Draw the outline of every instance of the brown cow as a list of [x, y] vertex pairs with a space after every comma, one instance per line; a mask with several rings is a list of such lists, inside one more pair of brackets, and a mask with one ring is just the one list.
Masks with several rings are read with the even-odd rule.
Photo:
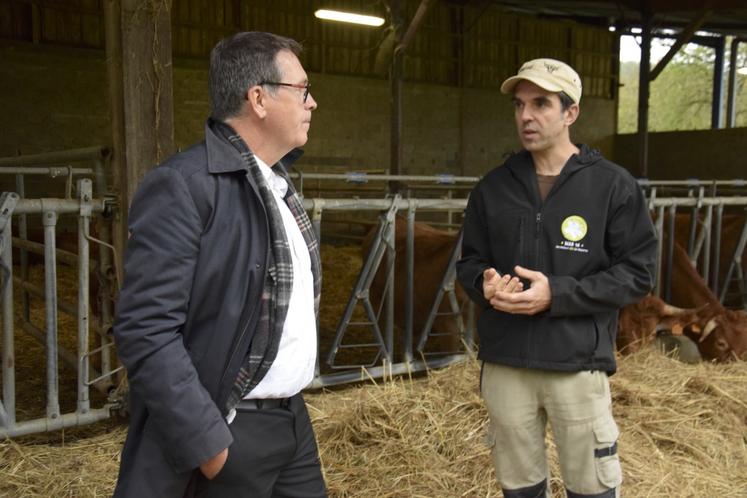
[[[415, 221], [414, 228], [413, 338], [416, 345], [425, 325], [456, 240], [456, 234], [437, 229], [425, 223]], [[396, 217], [395, 226], [395, 241], [394, 316], [395, 324], [404, 330], [405, 318], [406, 264], [406, 247], [407, 221], [401, 217]], [[447, 314], [451, 312], [445, 297], [438, 312], [445, 314], [436, 317], [426, 349], [433, 351], [454, 352], [462, 349], [459, 328], [453, 316]], [[385, 256], [372, 282], [370, 293], [372, 304], [378, 309], [386, 285]], [[368, 254], [376, 232], [375, 228], [368, 233], [362, 245], [364, 257]], [[455, 288], [458, 302], [465, 312], [468, 298], [457, 282]]]
[[[642, 341], [647, 342], [655, 337], [657, 329], [673, 330], [695, 341], [703, 358], [716, 361], [727, 361], [744, 357], [747, 352], [747, 317], [745, 313], [726, 310], [692, 267], [686, 253], [679, 244], [675, 244], [672, 304], [685, 309], [672, 308], [659, 299], [657, 303], [652, 299], [623, 308], [619, 329], [620, 342], [619, 349], [630, 352], [640, 346], [631, 346]], [[416, 342], [424, 326], [456, 238], [454, 234], [436, 229], [424, 223], [415, 223], [414, 232], [415, 248], [413, 334]], [[406, 226], [406, 220], [397, 217], [395, 232], [396, 263], [395, 268], [395, 324], [404, 328]], [[436, 318], [433, 329], [437, 334], [449, 334], [451, 348], [458, 347], [458, 330], [453, 319], [449, 316]], [[376, 305], [380, 302], [385, 283], [385, 272], [380, 268], [371, 286], [371, 298]], [[455, 289], [460, 304], [467, 300], [464, 292], [457, 284]], [[363, 246], [366, 255], [371, 244], [374, 230], [367, 237]], [[448, 312], [447, 306], [442, 302], [440, 312]]]
[[685, 328], [699, 322], [698, 310], [678, 308], [668, 304], [656, 296], [649, 295], [637, 303], [624, 307], [621, 311], [618, 324], [617, 347], [619, 352], [626, 353], [633, 353], [650, 343], [660, 331], [669, 331], [675, 335], [682, 335]]
[[[729, 285], [733, 287], [735, 275], [732, 273], [732, 282], [725, 282], [726, 276], [733, 257], [746, 220], [744, 214], [724, 213], [722, 218], [719, 256], [718, 261], [719, 286]], [[687, 247], [690, 230], [691, 215], [684, 213], [680, 213], [675, 216], [675, 242], [683, 248]], [[739, 306], [743, 304], [739, 298], [727, 295], [727, 305]], [[705, 225], [704, 216], [701, 214], [696, 225], [696, 234], [700, 232]], [[741, 256], [743, 262], [747, 262], [747, 247], [745, 247]], [[712, 223], [712, 233], [715, 238], [716, 215], [714, 215]], [[664, 229], [667, 230], [668, 216], [664, 220]], [[711, 263], [711, 272], [715, 267]]]
[[719, 361], [727, 361], [747, 357], [747, 312], [726, 310], [693, 267], [684, 248], [675, 242], [674, 251], [671, 304], [684, 308], [702, 308], [698, 313], [699, 317], [698, 325], [694, 327], [685, 327], [684, 334], [696, 341], [704, 359]]

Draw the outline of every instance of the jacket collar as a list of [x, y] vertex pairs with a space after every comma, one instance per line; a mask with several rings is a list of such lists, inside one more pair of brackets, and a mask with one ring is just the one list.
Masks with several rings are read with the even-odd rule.
[[[601, 159], [602, 157], [598, 150], [592, 149], [585, 144], [576, 144], [579, 149], [579, 154], [574, 154], [568, 159], [559, 176], [566, 176], [586, 167], [592, 165]], [[508, 159], [506, 165], [515, 176], [529, 180], [535, 177], [533, 160], [530, 153], [526, 150], [522, 150]]]
[[[505, 165], [513, 176], [522, 184], [534, 205], [539, 206], [542, 204], [540, 197], [539, 189], [537, 185], [537, 178], [531, 154], [527, 150], [523, 150], [511, 156], [506, 162]], [[579, 154], [573, 154], [567, 161], [559, 175], [557, 180], [551, 191], [555, 191], [573, 174], [578, 171], [594, 164], [602, 158], [601, 154], [595, 149], [591, 149], [584, 144], [576, 144], [579, 149]]]
[[[215, 174], [226, 173], [240, 171], [246, 171], [247, 167], [241, 156], [236, 148], [213, 131], [211, 124], [215, 121], [210, 117], [205, 124], [205, 139], [207, 151], [207, 164], [209, 172]], [[303, 149], [295, 148], [288, 153], [279, 161], [286, 170], [303, 154]]]

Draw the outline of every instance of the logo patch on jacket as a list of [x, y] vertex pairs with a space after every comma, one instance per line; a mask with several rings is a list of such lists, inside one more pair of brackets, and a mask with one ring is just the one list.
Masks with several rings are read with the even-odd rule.
[[561, 232], [565, 240], [556, 245], [554, 249], [570, 251], [587, 253], [589, 249], [586, 249], [581, 241], [586, 235], [588, 230], [588, 226], [586, 220], [582, 217], [578, 215], [572, 215], [565, 218], [561, 225]]

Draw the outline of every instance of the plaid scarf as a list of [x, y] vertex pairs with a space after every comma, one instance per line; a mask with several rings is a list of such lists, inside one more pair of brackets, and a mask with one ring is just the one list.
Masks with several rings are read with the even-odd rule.
[[[293, 284], [293, 270], [291, 253], [282, 218], [274, 196], [255, 160], [254, 155], [240, 136], [227, 124], [220, 122], [213, 122], [214, 128], [235, 147], [247, 165], [247, 176], [256, 184], [267, 214], [270, 239], [267, 271], [259, 309], [260, 315], [249, 349], [227, 401], [227, 409], [231, 410], [263, 379], [276, 357], [286, 317]], [[318, 316], [321, 288], [321, 268], [319, 246], [314, 230], [300, 198], [285, 170], [282, 166], [273, 168], [274, 172], [284, 178], [288, 184], [288, 192], [284, 199], [294, 217], [306, 243], [310, 257], [313, 278], [315, 315]]]

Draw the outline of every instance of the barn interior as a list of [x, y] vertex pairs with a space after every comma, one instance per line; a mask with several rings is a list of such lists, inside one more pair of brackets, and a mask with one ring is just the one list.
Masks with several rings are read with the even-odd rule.
[[[37, 239], [35, 261], [32, 241], [12, 250], [14, 274], [13, 300], [2, 308], [4, 317], [16, 316], [14, 367], [7, 368], [9, 343], [3, 342], [3, 401], [17, 400], [18, 415], [0, 434], [21, 439], [1, 444], [0, 492], [15, 496], [92, 496], [111, 493], [122, 424], [109, 418], [121, 406], [115, 378], [104, 375], [116, 369], [109, 333], [126, 232], [127, 208], [141, 176], [171, 154], [201, 140], [208, 111], [207, 74], [209, 51], [219, 39], [241, 30], [269, 31], [296, 39], [305, 46], [301, 57], [317, 103], [309, 139], [294, 175], [322, 235], [325, 271], [319, 377], [314, 402], [319, 408], [315, 421], [331, 443], [323, 448], [333, 496], [497, 496], [485, 451], [472, 451], [459, 438], [464, 428], [476, 441], [485, 416], [472, 386], [476, 373], [469, 337], [456, 348], [436, 346], [418, 351], [421, 329], [397, 322], [407, 311], [374, 306], [384, 324], [376, 335], [368, 323], [357, 336], [350, 323], [370, 318], [353, 292], [368, 254], [360, 250], [363, 236], [386, 220], [387, 209], [396, 203], [400, 214], [457, 234], [464, 200], [475, 181], [519, 148], [510, 101], [499, 92], [500, 83], [529, 58], [551, 57], [566, 61], [581, 74], [584, 90], [581, 116], [572, 129], [573, 141], [587, 143], [640, 178], [662, 238], [660, 280], [655, 291], [667, 301], [673, 300], [674, 218], [684, 212], [705, 219], [708, 230], [698, 231], [686, 221], [676, 226], [683, 245], [713, 293], [736, 309], [747, 308], [741, 262], [732, 263], [745, 249], [747, 127], [736, 126], [740, 101], [747, 40], [747, 4], [739, 0], [570, 0], [566, 1], [478, 0], [0, 0], [0, 113], [5, 116], [0, 137], [0, 190], [22, 194], [19, 200], [0, 198], [18, 209], [7, 221], [15, 238]], [[664, 496], [740, 496], [747, 479], [733, 463], [747, 460], [745, 389], [732, 386], [747, 379], [744, 365], [678, 365], [644, 351], [631, 357], [629, 372], [649, 368], [650, 376], [618, 374], [616, 401], [625, 406], [625, 425], [639, 449], [627, 458], [633, 495]], [[649, 131], [650, 86], [689, 42], [712, 49], [709, 128], [672, 131]], [[392, 465], [364, 473], [377, 452], [397, 451], [381, 441], [415, 430], [404, 418], [427, 424], [435, 416], [409, 412], [407, 395], [432, 401], [433, 391], [466, 390], [466, 395], [440, 399], [455, 414], [468, 409], [470, 428], [453, 426], [445, 419], [432, 429], [434, 434], [454, 434], [454, 447], [444, 451], [444, 441], [408, 442], [434, 458], [441, 475], [429, 475], [427, 459], [422, 472], [435, 487], [405, 478], [407, 492], [381, 484]], [[643, 60], [650, 60], [654, 40], [670, 40], [673, 46], [660, 60], [639, 66], [636, 132], [619, 132], [621, 78], [620, 46], [622, 35], [637, 35]], [[98, 280], [89, 341], [90, 386], [81, 386], [75, 365], [80, 363], [80, 309], [79, 215], [85, 205], [96, 240], [90, 240], [91, 278]], [[69, 240], [74, 248], [57, 254], [59, 282], [54, 287], [60, 317], [49, 323], [44, 268], [44, 204], [37, 199], [59, 199], [56, 232], [58, 250]], [[412, 385], [387, 391], [336, 391], [326, 398], [321, 388], [368, 379], [377, 390], [380, 379], [454, 364], [417, 394]], [[65, 430], [91, 423], [80, 434], [82, 448], [60, 474], [69, 487], [44, 488], [37, 463], [63, 461]], [[75, 482], [75, 462], [84, 461], [87, 437], [99, 438], [95, 454], [108, 461], [102, 477], [88, 474], [89, 486]], [[59, 406], [51, 423], [48, 337], [50, 328], [59, 329]], [[382, 17], [382, 26], [370, 27], [322, 20], [314, 16], [318, 9], [334, 9]], [[656, 418], [656, 403], [667, 403], [667, 390], [654, 385], [664, 372], [681, 411]], [[394, 399], [393, 410], [385, 410], [386, 430], [366, 413]], [[672, 478], [668, 458], [689, 470], [686, 487]], [[360, 402], [335, 423], [335, 403]], [[677, 418], [692, 443], [679, 444], [683, 436], [665, 422]], [[25, 445], [50, 444], [41, 457], [23, 449]], [[646, 474], [646, 454], [653, 452], [661, 462]], [[369, 436], [371, 456], [354, 451]], [[652, 419], [650, 431], [636, 429], [644, 418]], [[466, 384], [446, 385], [450, 374]], [[381, 239], [395, 236], [392, 222]], [[453, 371], [466, 361], [467, 373]]]

